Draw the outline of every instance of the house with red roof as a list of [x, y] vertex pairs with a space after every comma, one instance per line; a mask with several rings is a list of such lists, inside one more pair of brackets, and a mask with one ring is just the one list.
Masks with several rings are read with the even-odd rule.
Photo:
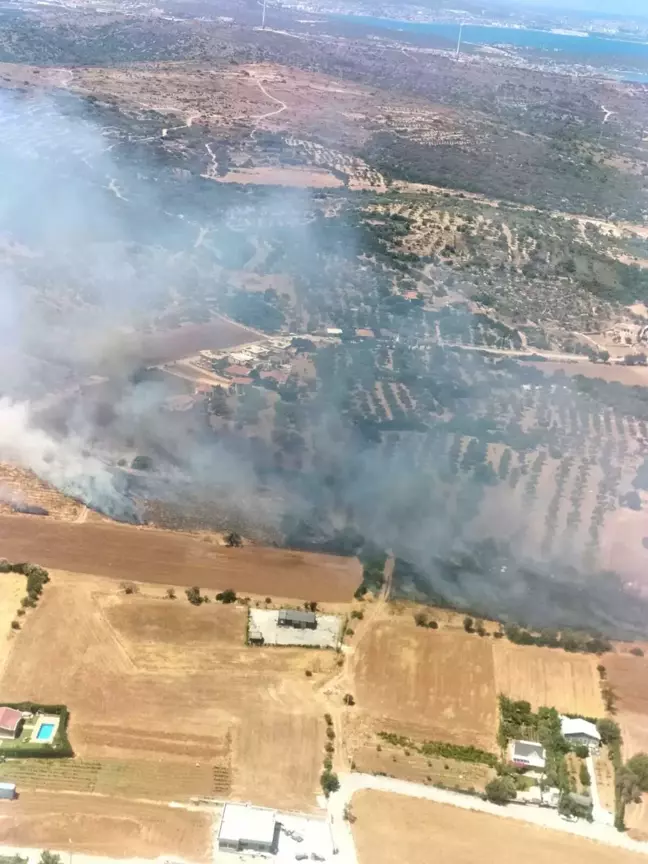
[[19, 731], [22, 720], [22, 712], [18, 710], [7, 707], [0, 707], [0, 738], [16, 738]]

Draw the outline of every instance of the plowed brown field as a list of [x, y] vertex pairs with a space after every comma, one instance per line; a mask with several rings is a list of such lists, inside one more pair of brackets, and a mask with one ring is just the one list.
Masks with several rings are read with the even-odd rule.
[[493, 644], [496, 691], [516, 700], [526, 700], [535, 708], [543, 706], [554, 707], [561, 712], [582, 714], [586, 716], [602, 717], [605, 713], [600, 691], [600, 683], [596, 665], [601, 662], [598, 658], [541, 647], [516, 645], [502, 638]]
[[358, 645], [355, 667], [355, 686], [359, 708], [371, 717], [378, 730], [390, 731], [420, 739], [424, 738], [478, 746], [494, 750], [497, 721], [497, 706], [491, 645], [490, 640], [468, 635], [462, 631], [442, 630], [432, 631], [415, 627], [413, 620], [380, 620]]
[[150, 364], [174, 361], [189, 356], [197, 354], [200, 350], [209, 349], [218, 350], [241, 344], [246, 344], [262, 340], [263, 336], [255, 331], [225, 319], [217, 319], [206, 324], [186, 324], [170, 330], [157, 332], [133, 340], [133, 349], [140, 357], [142, 362]]
[[[186, 800], [193, 796], [237, 797], [286, 808], [309, 808], [315, 803], [324, 737], [323, 712], [313, 691], [320, 675], [330, 671], [335, 661], [334, 652], [309, 652], [297, 649], [251, 648], [245, 645], [246, 608], [212, 603], [194, 607], [181, 595], [175, 600], [164, 599], [164, 588], [146, 588], [147, 594], [126, 595], [110, 580], [53, 571], [38, 608], [27, 616], [23, 629], [13, 641], [0, 686], [3, 699], [66, 703], [71, 713], [70, 738], [82, 764], [70, 763], [85, 773], [77, 778], [80, 791], [89, 789], [113, 796], [154, 800]], [[40, 766], [41, 777], [24, 778], [32, 788], [65, 786], [56, 773], [64, 768]], [[303, 674], [307, 668], [316, 670], [311, 679]]]
[[605, 657], [604, 664], [607, 670], [608, 680], [617, 697], [617, 715], [615, 719], [620, 725], [623, 738], [623, 748], [625, 759], [640, 751], [648, 752], [648, 658], [641, 658], [626, 654], [615, 653]]
[[360, 864], [425, 864], [437, 860], [450, 864], [473, 864], [480, 854], [503, 863], [523, 861], [527, 864], [631, 864], [642, 864], [646, 856], [566, 834], [483, 813], [473, 812], [429, 801], [388, 793], [364, 790], [352, 798], [352, 808], [357, 820], [353, 826]]
[[233, 549], [204, 542], [201, 538], [176, 532], [104, 522], [86, 522], [82, 524], [52, 521], [31, 516], [0, 516], [0, 546], [3, 556], [11, 560], [32, 560], [46, 567], [82, 573], [91, 573], [116, 579], [172, 584], [222, 590], [228, 588], [241, 592], [324, 602], [350, 601], [361, 580], [361, 566], [357, 559], [255, 546]]
[[54, 849], [125, 858], [132, 857], [152, 858], [162, 856], [169, 858], [177, 856], [189, 861], [206, 862], [211, 861], [211, 831], [212, 815], [133, 802], [117, 801], [86, 795], [67, 795], [49, 792], [36, 792], [24, 790], [16, 802], [0, 802], [0, 844]]

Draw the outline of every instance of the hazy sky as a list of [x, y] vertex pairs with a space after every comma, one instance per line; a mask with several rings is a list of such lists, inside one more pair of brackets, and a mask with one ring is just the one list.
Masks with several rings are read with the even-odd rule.
[[635, 15], [648, 18], [648, 2], [644, 0], [512, 0], [511, 5], [558, 9], [609, 14]]

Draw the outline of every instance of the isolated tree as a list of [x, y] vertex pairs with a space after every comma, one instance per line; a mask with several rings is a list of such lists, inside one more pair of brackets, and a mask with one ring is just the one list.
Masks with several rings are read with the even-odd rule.
[[427, 627], [428, 619], [426, 613], [421, 610], [414, 615], [414, 619], [417, 627]]
[[488, 800], [494, 803], [504, 805], [515, 799], [517, 795], [514, 779], [509, 776], [495, 777], [485, 786], [485, 793]]
[[166, 592], [166, 595], [167, 599], [172, 599], [170, 600], [176, 599], [176, 593], [174, 588], [168, 588]]
[[323, 790], [327, 798], [330, 793], [338, 791], [340, 787], [338, 776], [334, 772], [328, 771], [324, 771], [319, 779]]
[[343, 698], [344, 705], [351, 706], [355, 705], [355, 700], [352, 694], [348, 693], [346, 693]]
[[466, 632], [470, 633], [474, 632], [474, 622], [472, 617], [466, 616], [463, 621], [463, 625]]
[[237, 597], [236, 592], [232, 589], [227, 589], [223, 592], [219, 592], [216, 596], [216, 599], [225, 604], [229, 604], [237, 601]]
[[198, 606], [203, 603], [203, 598], [200, 591], [200, 588], [196, 586], [186, 589], [185, 593], [189, 602], [193, 605]]
[[39, 864], [61, 864], [61, 857], [57, 854], [51, 852], [45, 849], [41, 854], [39, 861]]
[[579, 773], [579, 777], [580, 781], [583, 786], [591, 786], [591, 779], [589, 771], [585, 762], [582, 762], [580, 766]]
[[600, 735], [603, 744], [614, 744], [621, 741], [621, 733], [618, 725], [612, 720], [608, 718], [603, 718], [597, 721], [597, 729]]
[[225, 536], [225, 542], [227, 547], [234, 548], [238, 548], [242, 547], [243, 543], [242, 537], [239, 533], [234, 531], [229, 531]]

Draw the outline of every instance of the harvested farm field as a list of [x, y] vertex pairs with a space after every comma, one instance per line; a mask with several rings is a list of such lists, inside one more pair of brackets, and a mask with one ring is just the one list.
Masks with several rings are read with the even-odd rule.
[[528, 864], [551, 864], [568, 861], [572, 864], [641, 864], [646, 856], [617, 848], [493, 815], [470, 811], [430, 801], [383, 792], [364, 790], [353, 796], [352, 807], [356, 820], [352, 827], [360, 864], [429, 864], [442, 849], [440, 859], [446, 864], [473, 864], [480, 850], [487, 850], [490, 860], [506, 862], [523, 860]]
[[370, 717], [378, 731], [388, 731], [418, 739], [429, 739], [464, 744], [472, 744], [494, 752], [497, 721], [497, 705], [491, 641], [458, 631], [418, 629], [411, 620], [384, 620], [377, 623], [357, 645], [354, 672], [357, 703], [361, 711]]
[[324, 720], [314, 689], [333, 668], [336, 654], [295, 649], [251, 648], [245, 644], [247, 606], [213, 602], [193, 607], [178, 588], [176, 600], [168, 598], [166, 586], [142, 585], [129, 595], [113, 580], [53, 570], [38, 607], [27, 616], [22, 629], [12, 640], [0, 687], [4, 700], [66, 703], [70, 711], [69, 736], [77, 757], [74, 761], [30, 760], [20, 784], [33, 789], [73, 789], [127, 800], [187, 801], [196, 796], [253, 800], [288, 809], [309, 809], [315, 805], [324, 739]]
[[516, 645], [504, 639], [492, 643], [496, 691], [516, 700], [527, 700], [535, 710], [542, 706], [555, 707], [558, 711], [597, 717], [605, 716], [604, 704], [601, 697], [599, 676], [596, 667], [601, 661], [595, 657], [542, 647]]
[[132, 351], [138, 355], [141, 362], [149, 364], [176, 361], [207, 349], [217, 350], [261, 340], [264, 336], [251, 329], [235, 323], [224, 318], [219, 318], [204, 324], [185, 324], [173, 329], [161, 331], [138, 337], [137, 341], [133, 340]]
[[211, 860], [211, 832], [212, 814], [205, 812], [194, 812], [157, 805], [118, 801], [87, 795], [66, 795], [54, 792], [39, 792], [21, 789], [20, 799], [12, 802], [3, 802], [10, 810], [10, 818], [5, 818], [4, 806], [0, 812], [0, 844], [53, 849], [121, 858], [138, 857], [145, 858], [176, 857], [193, 862], [206, 862]]
[[11, 560], [30, 560], [49, 568], [100, 575], [116, 579], [199, 587], [203, 589], [220, 590], [231, 588], [238, 592], [328, 602], [350, 601], [361, 580], [361, 565], [357, 559], [316, 553], [309, 553], [265, 547], [248, 546], [236, 549], [209, 543], [196, 536], [170, 531], [104, 522], [65, 523], [18, 515], [0, 517], [0, 543], [5, 557]]
[[606, 668], [608, 681], [617, 698], [615, 719], [619, 723], [623, 738], [623, 754], [626, 759], [638, 752], [648, 752], [648, 659], [627, 654], [616, 653], [607, 655], [603, 661]]

